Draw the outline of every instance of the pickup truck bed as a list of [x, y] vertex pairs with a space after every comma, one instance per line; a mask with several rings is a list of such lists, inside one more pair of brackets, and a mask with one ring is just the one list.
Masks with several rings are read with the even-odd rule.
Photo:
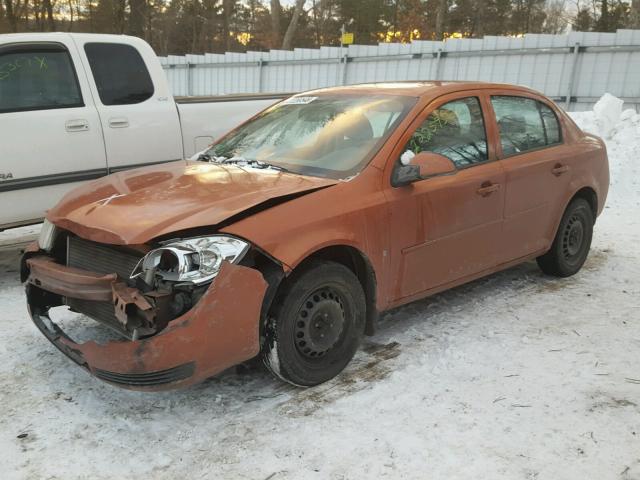
[[215, 140], [260, 111], [287, 97], [292, 94], [253, 94], [237, 95], [224, 96], [176, 97], [175, 99], [181, 122], [183, 136], [184, 156], [188, 158], [204, 149]]

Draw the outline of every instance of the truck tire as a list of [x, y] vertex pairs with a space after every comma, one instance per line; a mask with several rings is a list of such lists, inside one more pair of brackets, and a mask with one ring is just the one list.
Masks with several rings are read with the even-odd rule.
[[366, 304], [364, 291], [358, 279], [350, 269], [336, 262], [313, 260], [285, 280], [273, 304], [265, 330], [265, 340], [261, 353], [264, 364], [278, 378], [298, 386], [313, 386], [327, 381], [339, 374], [352, 359], [360, 344], [364, 333], [366, 314]]
[[594, 214], [588, 202], [582, 198], [575, 198], [568, 206], [562, 218], [552, 246], [547, 253], [537, 258], [537, 262], [542, 271], [546, 274], [559, 277], [566, 277], [574, 275], [581, 269], [589, 253], [592, 238], [594, 222]]

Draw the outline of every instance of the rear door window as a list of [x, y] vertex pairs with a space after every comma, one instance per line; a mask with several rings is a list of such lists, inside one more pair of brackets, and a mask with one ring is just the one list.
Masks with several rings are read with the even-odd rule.
[[154, 88], [152, 80], [143, 59], [138, 51], [132, 46], [124, 44], [102, 43], [86, 43], [85, 50], [102, 104], [107, 106], [135, 104], [140, 103], [152, 97], [154, 93]]
[[491, 100], [499, 130], [502, 149], [504, 155], [509, 156], [555, 144], [560, 143], [560, 130], [558, 121], [553, 111], [547, 106], [531, 98], [511, 96], [492, 96]]
[[0, 113], [37, 110], [80, 107], [84, 106], [83, 100], [73, 64], [69, 54], [65, 47], [59, 44], [25, 44], [6, 47], [0, 49]]

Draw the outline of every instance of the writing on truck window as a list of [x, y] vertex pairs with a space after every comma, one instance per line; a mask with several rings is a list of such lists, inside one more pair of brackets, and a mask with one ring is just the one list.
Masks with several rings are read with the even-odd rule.
[[74, 67], [68, 52], [63, 49], [37, 48], [26, 50], [21, 45], [17, 48], [0, 52], [0, 113], [4, 113], [62, 108], [83, 107], [83, 102]]
[[7, 79], [15, 72], [21, 70], [25, 70], [40, 73], [48, 71], [47, 59], [43, 56], [33, 55], [34, 56], [20, 57], [10, 62], [6, 62], [0, 65], [0, 81]]

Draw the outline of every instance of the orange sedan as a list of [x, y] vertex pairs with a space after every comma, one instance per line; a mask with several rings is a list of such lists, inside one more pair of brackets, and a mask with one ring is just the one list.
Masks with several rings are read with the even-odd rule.
[[[188, 386], [259, 355], [275, 376], [302, 387], [319, 384], [339, 374], [354, 356], [364, 334], [373, 334], [379, 313], [531, 259], [547, 274], [566, 277], [579, 271], [588, 255], [595, 219], [603, 209], [610, 181], [604, 142], [580, 130], [551, 100], [529, 89], [507, 85], [455, 82], [415, 82], [361, 85], [324, 89], [298, 94], [272, 106], [218, 140], [196, 161], [182, 161], [117, 173], [92, 182], [68, 194], [48, 215], [39, 240], [24, 255], [22, 268], [30, 313], [37, 327], [61, 351], [100, 379], [127, 388], [155, 390]], [[64, 332], [49, 313], [60, 307], [91, 317], [120, 336], [107, 341], [75, 341], [72, 332]]]

